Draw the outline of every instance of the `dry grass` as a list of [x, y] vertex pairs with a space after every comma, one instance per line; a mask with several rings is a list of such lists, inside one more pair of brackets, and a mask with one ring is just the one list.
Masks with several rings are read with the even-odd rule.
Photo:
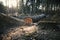
[[21, 37], [22, 36], [28, 36], [32, 34], [38, 30], [38, 26], [37, 28], [34, 24], [33, 26], [24, 26], [15, 28], [12, 30], [8, 32], [8, 34], [3, 37], [3, 40], [10, 40]]

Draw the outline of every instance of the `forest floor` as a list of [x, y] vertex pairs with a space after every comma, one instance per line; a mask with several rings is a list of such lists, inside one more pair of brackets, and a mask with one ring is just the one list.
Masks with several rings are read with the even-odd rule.
[[[60, 25], [59, 28], [57, 28], [59, 27], [52, 24], [48, 24], [50, 25], [46, 24], [47, 25], [42, 24], [43, 25], [40, 24], [36, 26], [37, 25], [32, 25], [30, 26], [24, 25], [24, 23], [18, 21], [18, 23], [16, 20], [10, 19], [9, 21], [9, 17], [7, 21], [4, 19], [6, 17], [0, 17], [0, 40], [60, 40]], [[13, 21], [12, 22], [12, 20], [13, 20]], [[53, 25], [53, 26], [52, 27], [52, 25]]]
[[[4, 27], [3, 34], [0, 35], [2, 39], [3, 40], [60, 40], [60, 30], [58, 31], [54, 29], [49, 29], [53, 27], [48, 28], [50, 27], [46, 28], [48, 29], [41, 27], [43, 26], [37, 26], [34, 25], [30, 26], [23, 26], [11, 27], [9, 29], [5, 28]], [[6, 29], [6, 30], [5, 31], [5, 29]]]

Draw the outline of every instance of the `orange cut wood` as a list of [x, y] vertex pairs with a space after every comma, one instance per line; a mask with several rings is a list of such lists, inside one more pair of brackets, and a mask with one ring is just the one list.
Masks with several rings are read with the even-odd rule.
[[32, 22], [32, 18], [28, 17], [24, 19], [25, 23], [27, 24], [31, 24]]

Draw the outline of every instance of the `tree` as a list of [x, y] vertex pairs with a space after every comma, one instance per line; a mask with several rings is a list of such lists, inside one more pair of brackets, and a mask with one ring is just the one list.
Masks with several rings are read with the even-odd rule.
[[2, 2], [0, 2], [0, 13], [5, 13], [5, 11], [6, 13], [5, 8]]

